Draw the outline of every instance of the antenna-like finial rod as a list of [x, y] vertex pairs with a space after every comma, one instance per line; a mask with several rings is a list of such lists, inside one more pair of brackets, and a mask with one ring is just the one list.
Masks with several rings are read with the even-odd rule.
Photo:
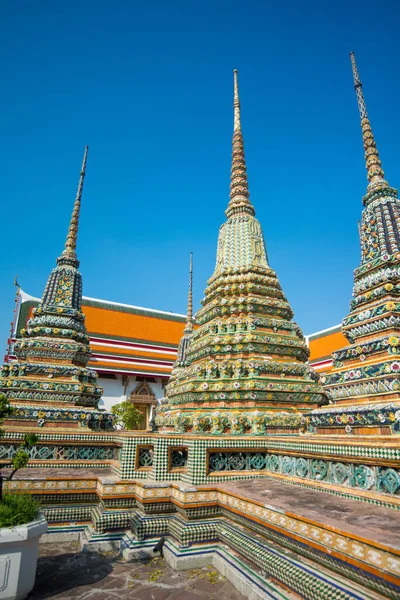
[[239, 92], [238, 85], [238, 72], [235, 68], [234, 73], [234, 131], [241, 129], [240, 106]]
[[372, 186], [386, 184], [383, 179], [384, 174], [376, 145], [372, 131], [362, 90], [362, 85], [356, 63], [354, 52], [350, 52], [350, 56], [355, 90], [356, 92], [358, 105], [361, 121], [361, 126], [365, 152], [366, 166], [368, 174], [368, 179], [371, 185]]
[[86, 172], [86, 167], [88, 150], [88, 146], [85, 146], [84, 156], [82, 164], [77, 192], [69, 228], [65, 245], [65, 249], [63, 252], [63, 256], [69, 256], [76, 258], [75, 250], [76, 251], [78, 227], [80, 210], [84, 179]]
[[361, 119], [368, 118], [367, 110], [362, 90], [362, 85], [356, 63], [355, 58], [354, 52], [350, 52], [350, 56], [352, 67], [353, 79], [357, 97], [358, 105], [359, 110]]

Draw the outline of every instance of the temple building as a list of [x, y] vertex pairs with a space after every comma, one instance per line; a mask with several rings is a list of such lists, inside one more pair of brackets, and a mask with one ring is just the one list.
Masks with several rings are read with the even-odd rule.
[[[178, 347], [186, 322], [185, 315], [107, 301], [82, 296], [82, 305], [91, 352], [87, 366], [98, 374], [98, 386], [104, 390], [98, 405], [100, 409], [110, 410], [113, 405], [128, 398], [139, 382], [146, 382], [157, 400], [164, 396], [164, 387], [167, 382], [177, 355]], [[16, 344], [22, 339], [21, 330], [26, 328], [35, 308], [39, 305], [40, 300], [18, 288], [16, 300], [15, 313], [5, 358], [6, 364], [16, 361]]]
[[[163, 398], [165, 387], [171, 374], [173, 365], [178, 355], [178, 346], [186, 347], [182, 337], [186, 322], [185, 315], [82, 296], [82, 311], [85, 315], [91, 351], [88, 366], [97, 372], [99, 386], [104, 390], [98, 405], [101, 409], [110, 410], [113, 405], [127, 399], [138, 382], [146, 381], [158, 401]], [[310, 350], [309, 363], [319, 374], [327, 373], [333, 366], [332, 354], [350, 342], [343, 336], [340, 324], [305, 336], [305, 341]], [[21, 336], [21, 330], [25, 329], [34, 309], [41, 300], [28, 294], [18, 287], [13, 320], [4, 358], [4, 363], [10, 363], [16, 360], [14, 345]]]

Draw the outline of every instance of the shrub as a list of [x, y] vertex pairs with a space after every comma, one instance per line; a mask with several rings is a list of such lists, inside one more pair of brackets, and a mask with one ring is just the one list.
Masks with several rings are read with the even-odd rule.
[[[37, 515], [39, 507], [39, 502], [35, 501], [30, 495], [21, 495], [3, 494], [3, 484], [4, 480], [10, 481], [18, 470], [25, 467], [29, 460], [29, 452], [37, 443], [39, 439], [37, 434], [25, 434], [23, 442], [16, 451], [9, 465], [0, 465], [0, 527], [11, 527], [29, 522], [35, 519]], [[2, 425], [5, 418], [12, 416], [13, 410], [6, 395], [0, 393], [0, 425]], [[6, 466], [13, 468], [11, 472], [7, 477], [2, 473], [2, 469]], [[0, 428], [0, 438], [4, 433]]]
[[0, 528], [9, 528], [28, 523], [35, 520], [37, 518], [40, 505], [41, 504], [30, 495], [22, 494], [4, 494], [1, 502], [0, 503]]
[[111, 410], [112, 412], [117, 418], [118, 423], [124, 427], [125, 429], [132, 430], [136, 429], [137, 427], [142, 421], [145, 418], [143, 413], [135, 407], [130, 401], [125, 401], [120, 403], [113, 406]]

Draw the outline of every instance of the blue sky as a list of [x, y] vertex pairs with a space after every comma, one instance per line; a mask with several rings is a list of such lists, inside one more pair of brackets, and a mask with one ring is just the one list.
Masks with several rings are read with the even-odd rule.
[[78, 243], [85, 295], [177, 312], [186, 312], [188, 252], [194, 252], [194, 296], [197, 309], [207, 280], [213, 272], [218, 232], [229, 197], [229, 178], [232, 126], [232, 69], [239, 69], [243, 128], [251, 197], [264, 230], [271, 266], [276, 270], [299, 324], [307, 334], [336, 324], [347, 314], [352, 290], [352, 270], [358, 266], [360, 256], [357, 226], [367, 182], [359, 122], [348, 51], [355, 50], [370, 117], [387, 178], [394, 187], [398, 184], [400, 121], [398, 114], [400, 48], [398, 42], [399, 4], [395, 1], [296, 1], [226, 0], [122, 1], [84, 0], [64, 2], [20, 0], [1, 4], [0, 13], [2, 92], [0, 99], [2, 211], [2, 245], [0, 277], [0, 341], [5, 348], [13, 307], [15, 274], [25, 292], [40, 296], [65, 240], [85, 144], [90, 145]]

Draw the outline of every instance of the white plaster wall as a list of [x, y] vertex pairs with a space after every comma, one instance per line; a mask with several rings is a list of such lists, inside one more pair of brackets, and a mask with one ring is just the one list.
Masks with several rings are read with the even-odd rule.
[[98, 408], [103, 410], [110, 411], [112, 406], [125, 400], [126, 398], [123, 393], [124, 391], [124, 387], [122, 383], [122, 376], [118, 375], [116, 379], [102, 378], [100, 373], [98, 380], [98, 385], [103, 388], [104, 392], [102, 397], [99, 402]]
[[[129, 376], [129, 382], [127, 388], [127, 395], [124, 395], [124, 386], [122, 382], [122, 375], [117, 374], [116, 379], [101, 378], [101, 374], [99, 374], [98, 381], [98, 385], [104, 389], [103, 395], [98, 404], [98, 408], [103, 410], [110, 411], [113, 405], [125, 401], [132, 391], [137, 387], [138, 383], [135, 376]], [[156, 382], [149, 382], [149, 385], [155, 395], [156, 399], [159, 400], [164, 397], [164, 392], [161, 379], [157, 377]]]

